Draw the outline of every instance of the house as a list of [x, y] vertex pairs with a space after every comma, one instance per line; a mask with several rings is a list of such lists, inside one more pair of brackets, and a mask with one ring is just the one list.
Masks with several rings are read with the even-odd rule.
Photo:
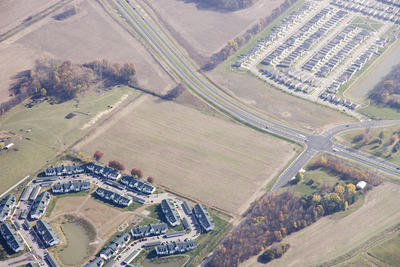
[[196, 248], [196, 242], [192, 240], [186, 240], [182, 242], [172, 242], [164, 244], [158, 245], [155, 250], [158, 256], [162, 256], [169, 255], [177, 253], [183, 253], [187, 252]]
[[30, 213], [30, 218], [33, 219], [38, 219], [42, 217], [50, 201], [50, 193], [46, 191], [44, 191], [37, 197], [32, 205]]
[[83, 173], [85, 170], [84, 166], [80, 165], [76, 165], [75, 163], [72, 165], [63, 165], [55, 167], [53, 166], [50, 167], [45, 169], [45, 171], [44, 171], [46, 176], [56, 176], [71, 175], [76, 174]]
[[87, 164], [86, 165], [86, 170], [91, 173], [93, 173], [107, 179], [116, 180], [120, 178], [121, 176], [121, 174], [116, 170], [97, 164], [91, 162]]
[[29, 262], [29, 263], [24, 266], [27, 267], [39, 267], [39, 265], [37, 263], [33, 262]]
[[36, 228], [37, 232], [40, 236], [45, 244], [49, 247], [55, 245], [57, 245], [59, 242], [60, 241], [58, 236], [54, 231], [50, 224], [47, 222], [43, 220], [38, 220], [36, 224]]
[[156, 235], [159, 235], [167, 233], [168, 229], [168, 225], [165, 223], [161, 223], [157, 224], [151, 224], [143, 226], [139, 226], [131, 230], [131, 233], [133, 237], [144, 237]]
[[176, 226], [181, 224], [180, 217], [174, 205], [171, 200], [165, 199], [161, 201], [161, 208], [164, 214], [166, 219], [171, 226]]
[[206, 231], [210, 231], [214, 230], [214, 224], [213, 220], [204, 206], [200, 204], [196, 204], [194, 208], [194, 213], [201, 227]]
[[5, 198], [4, 197], [0, 203], [0, 222], [4, 222], [10, 215], [11, 217], [11, 213], [16, 203], [16, 199], [15, 195], [11, 194], [9, 196], [8, 194]]
[[24, 244], [21, 237], [19, 235], [12, 225], [8, 223], [6, 223], [1, 225], [0, 230], [2, 236], [7, 243], [8, 246], [16, 253], [24, 250]]
[[52, 186], [52, 192], [55, 193], [62, 193], [77, 192], [86, 190], [90, 189], [90, 182], [88, 181], [84, 181], [78, 180], [76, 181], [71, 181], [61, 184], [62, 183], [58, 183]]
[[23, 191], [20, 197], [20, 201], [24, 201], [28, 199], [28, 196], [30, 192], [31, 188], [30, 186], [27, 186]]
[[140, 180], [134, 177], [130, 176], [123, 176], [119, 182], [129, 187], [130, 188], [143, 193], [148, 194], [152, 194], [155, 190], [156, 188], [152, 185], [146, 182]]
[[86, 263], [85, 267], [102, 267], [104, 264], [104, 260], [102, 258], [98, 257], [95, 258], [95, 259], [91, 261], [87, 264]]
[[129, 242], [131, 237], [129, 234], [130, 233], [125, 233], [115, 239], [106, 247], [100, 252], [100, 257], [107, 261], [108, 260], [119, 252], [121, 248], [125, 247], [128, 242]]
[[192, 213], [192, 211], [187, 201], [184, 201], [182, 207], [183, 205], [183, 210], [184, 210], [186, 214], [191, 215]]
[[40, 186], [38, 184], [32, 191], [29, 197], [30, 202], [31, 201], [35, 200], [35, 199], [37, 196], [40, 190]]
[[98, 187], [95, 193], [98, 196], [101, 198], [105, 199], [114, 203], [115, 204], [124, 206], [128, 206], [132, 203], [132, 199], [121, 195], [113, 191]]
[[365, 181], [361, 181], [357, 183], [356, 188], [357, 190], [361, 190], [364, 189], [367, 184]]

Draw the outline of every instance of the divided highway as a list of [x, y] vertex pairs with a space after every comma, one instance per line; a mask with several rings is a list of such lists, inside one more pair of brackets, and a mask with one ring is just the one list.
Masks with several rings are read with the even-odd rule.
[[326, 151], [370, 166], [375, 168], [400, 177], [400, 166], [385, 161], [336, 143], [331, 140], [333, 136], [345, 131], [359, 129], [374, 127], [382, 127], [391, 125], [400, 124], [400, 120], [390, 121], [365, 121], [335, 127], [330, 129], [319, 135], [315, 135], [277, 123], [264, 117], [255, 111], [248, 109], [241, 105], [235, 100], [218, 89], [208, 84], [205, 79], [190, 67], [178, 54], [170, 45], [154, 28], [150, 23], [129, 0], [125, 0], [129, 8], [119, 0], [114, 0], [117, 4], [127, 15], [130, 19], [147, 38], [150, 43], [188, 84], [210, 103], [222, 110], [247, 123], [263, 129], [270, 132], [297, 142], [304, 143], [306, 147], [305, 151], [291, 163], [289, 167], [280, 175], [270, 191], [277, 191], [287, 184], [312, 157], [319, 151]]

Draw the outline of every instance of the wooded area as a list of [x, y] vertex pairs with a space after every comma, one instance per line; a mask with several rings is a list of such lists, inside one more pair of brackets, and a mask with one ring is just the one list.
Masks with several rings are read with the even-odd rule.
[[381, 81], [376, 85], [374, 89], [369, 95], [370, 98], [376, 101], [381, 104], [384, 104], [396, 109], [400, 109], [400, 64], [393, 67], [391, 72]]
[[[344, 180], [349, 182], [345, 185], [336, 184], [332, 189], [326, 185], [321, 185], [316, 194], [301, 197], [288, 190], [277, 194], [273, 193], [269, 195], [265, 195], [262, 199], [256, 202], [252, 210], [249, 214], [235, 230], [227, 236], [215, 250], [213, 256], [207, 264], [207, 266], [217, 267], [226, 266], [237, 266], [244, 261], [255, 255], [265, 250], [271, 245], [276, 242], [281, 242], [285, 236], [309, 226], [323, 216], [331, 214], [335, 212], [346, 210], [349, 206], [357, 200], [358, 193], [354, 184], [361, 180], [366, 181], [368, 185], [361, 193], [364, 194], [374, 185], [380, 184], [380, 180], [376, 177], [363, 169], [356, 168], [340, 159], [332, 156], [321, 156], [314, 165], [315, 168], [323, 168], [327, 171], [342, 174]], [[271, 256], [272, 251], [266, 253]], [[259, 260], [263, 260], [262, 256]]]
[[56, 60], [48, 60], [43, 57], [39, 60], [36, 59], [35, 66], [32, 70], [22, 72], [16, 76], [16, 81], [11, 87], [10, 92], [14, 97], [8, 101], [0, 104], [0, 116], [27, 98], [31, 96], [35, 98], [49, 97], [55, 102], [61, 102], [69, 100], [77, 96], [77, 94], [87, 89], [92, 85], [101, 83], [105, 86], [118, 84], [135, 85], [136, 83], [135, 77], [136, 71], [135, 65], [131, 63], [126, 63], [123, 65], [106, 60], [97, 59], [92, 62], [85, 64], [73, 64], [71, 60], [67, 60], [63, 62]]

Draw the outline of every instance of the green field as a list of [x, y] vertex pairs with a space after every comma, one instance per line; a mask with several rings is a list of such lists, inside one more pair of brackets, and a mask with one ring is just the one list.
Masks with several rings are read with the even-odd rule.
[[[400, 164], [400, 152], [392, 153], [396, 143], [394, 140], [391, 140], [392, 136], [398, 131], [400, 131], [400, 125], [393, 125], [395, 126], [376, 128], [370, 129], [370, 139], [367, 143], [363, 145], [361, 140], [359, 142], [357, 137], [361, 134], [366, 132], [366, 130], [358, 130], [346, 132], [341, 134], [336, 137], [337, 140], [342, 143], [353, 148], [358, 149], [371, 155], [385, 159], [396, 164]], [[378, 136], [383, 132], [383, 137], [381, 138]]]
[[375, 32], [379, 30], [383, 24], [371, 19], [364, 17], [358, 17], [354, 19], [350, 24], [360, 28]]
[[[93, 126], [84, 129], [80, 129], [100, 112], [107, 110], [109, 105], [113, 105], [120, 100], [122, 96], [130, 93], [129, 97], [123, 101], [120, 106], [123, 106], [137, 97], [140, 93], [127, 87], [119, 87], [112, 90], [100, 93], [93, 93], [88, 96], [79, 98], [79, 102], [73, 100], [58, 104], [51, 105], [46, 101], [29, 108], [19, 105], [15, 107], [9, 112], [0, 118], [0, 124], [1, 130], [0, 134], [10, 136], [9, 131], [13, 133], [5, 143], [7, 144], [11, 142], [15, 144], [10, 150], [0, 150], [0, 165], [3, 169], [0, 173], [0, 194], [27, 175], [36, 173], [50, 161], [60, 152], [68, 149], [70, 145], [80, 138], [89, 133]], [[116, 111], [113, 111], [101, 117], [96, 123], [97, 124], [110, 117]], [[64, 118], [71, 112], [75, 113], [75, 117], [68, 119]]]
[[364, 115], [372, 119], [379, 120], [394, 120], [399, 119], [400, 115], [400, 110], [398, 110], [382, 105], [380, 105], [371, 100], [371, 104], [368, 106], [364, 108], [359, 109], [359, 112]]

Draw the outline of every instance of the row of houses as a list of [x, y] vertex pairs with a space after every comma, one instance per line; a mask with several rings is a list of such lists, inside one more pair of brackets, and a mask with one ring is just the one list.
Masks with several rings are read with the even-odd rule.
[[32, 205], [30, 212], [30, 218], [33, 219], [37, 219], [41, 218], [46, 210], [48, 205], [50, 201], [50, 193], [46, 191], [44, 191], [37, 197]]
[[300, 57], [310, 51], [311, 47], [315, 45], [321, 38], [344, 18], [349, 12], [343, 11], [337, 11], [333, 16], [328, 19], [323, 25], [319, 27], [315, 30], [315, 24], [311, 24], [308, 22], [300, 28], [298, 32], [294, 34], [291, 38], [295, 38], [294, 40], [296, 44], [300, 42], [301, 39], [297, 39], [299, 35], [303, 36], [307, 38], [292, 52], [279, 63], [276, 65], [279, 67], [287, 68], [295, 61]]
[[97, 257], [84, 266], [85, 267], [102, 267], [104, 264], [104, 260], [102, 258], [98, 257]]
[[64, 193], [77, 192], [86, 190], [90, 189], [91, 184], [90, 183], [89, 181], [75, 180], [76, 181], [71, 181], [64, 183], [59, 183], [52, 185], [52, 192], [55, 193]]
[[206, 232], [214, 230], [214, 222], [207, 210], [204, 206], [200, 204], [196, 204], [193, 210], [196, 217], [200, 225]]
[[159, 223], [157, 224], [151, 224], [143, 226], [139, 226], [131, 230], [131, 233], [134, 238], [139, 238], [151, 236], [155, 235], [159, 235], [167, 233], [168, 229], [168, 225], [165, 223]]
[[386, 21], [390, 21], [397, 24], [400, 24], [400, 9], [396, 3], [397, 2], [385, 1], [360, 1], [336, 0], [331, 0], [330, 4], [349, 10], [362, 13], [364, 15], [376, 18], [382, 20]]
[[44, 172], [46, 176], [60, 176], [78, 174], [82, 173], [86, 170], [85, 169], [84, 165], [78, 165], [74, 163], [73, 165], [66, 165], [56, 166], [58, 167], [51, 166], [48, 168], [46, 168]]
[[181, 242], [172, 242], [164, 244], [157, 245], [155, 249], [158, 256], [164, 256], [173, 254], [178, 253], [183, 253], [187, 252], [196, 248], [196, 242], [193, 240], [185, 240]]
[[241, 67], [244, 63], [250, 59], [254, 58], [259, 51], [275, 42], [286, 30], [294, 25], [307, 13], [313, 8], [311, 2], [306, 2], [301, 8], [297, 10], [292, 12], [289, 17], [283, 19], [281, 25], [275, 27], [269, 35], [259, 41], [256, 46], [255, 46], [248, 52], [240, 57], [233, 65], [233, 67]]
[[116, 255], [120, 250], [126, 246], [129, 241], [130, 241], [131, 237], [129, 233], [125, 233], [115, 239], [107, 246], [100, 252], [100, 257], [105, 260], [107, 261], [108, 260], [112, 257]]
[[173, 227], [181, 224], [180, 216], [179, 215], [174, 204], [171, 200], [167, 199], [165, 199], [161, 201], [161, 208], [163, 212], [168, 223]]
[[0, 230], [2, 236], [11, 250], [12, 250], [16, 253], [24, 250], [24, 244], [22, 239], [19, 235], [18, 233], [10, 223], [5, 223], [1, 225]]
[[59, 236], [56, 234], [51, 225], [47, 222], [43, 220], [38, 220], [35, 227], [37, 232], [43, 241], [48, 247], [56, 245], [60, 242]]
[[118, 171], [111, 168], [107, 167], [91, 162], [87, 164], [86, 165], [86, 169], [87, 171], [95, 174], [107, 179], [110, 179], [115, 181], [121, 177], [121, 175]]
[[107, 200], [111, 201], [115, 204], [123, 206], [128, 206], [132, 203], [132, 199], [121, 195], [113, 191], [98, 187], [95, 193], [100, 197]]
[[131, 176], [123, 176], [119, 182], [129, 187], [130, 188], [146, 194], [152, 194], [155, 190], [156, 188], [152, 185], [136, 178]]
[[300, 81], [288, 76], [288, 74], [281, 72], [277, 70], [271, 66], [267, 66], [267, 67], [261, 69], [260, 71], [264, 76], [277, 83], [285, 86], [289, 89], [297, 91], [301, 91], [305, 93], [309, 93], [314, 87], [314, 80], [312, 79], [306, 79], [305, 82]]
[[11, 216], [12, 211], [16, 203], [16, 199], [15, 195], [12, 194], [8, 195], [0, 201], [0, 222], [3, 222], [8, 219], [7, 218]]

